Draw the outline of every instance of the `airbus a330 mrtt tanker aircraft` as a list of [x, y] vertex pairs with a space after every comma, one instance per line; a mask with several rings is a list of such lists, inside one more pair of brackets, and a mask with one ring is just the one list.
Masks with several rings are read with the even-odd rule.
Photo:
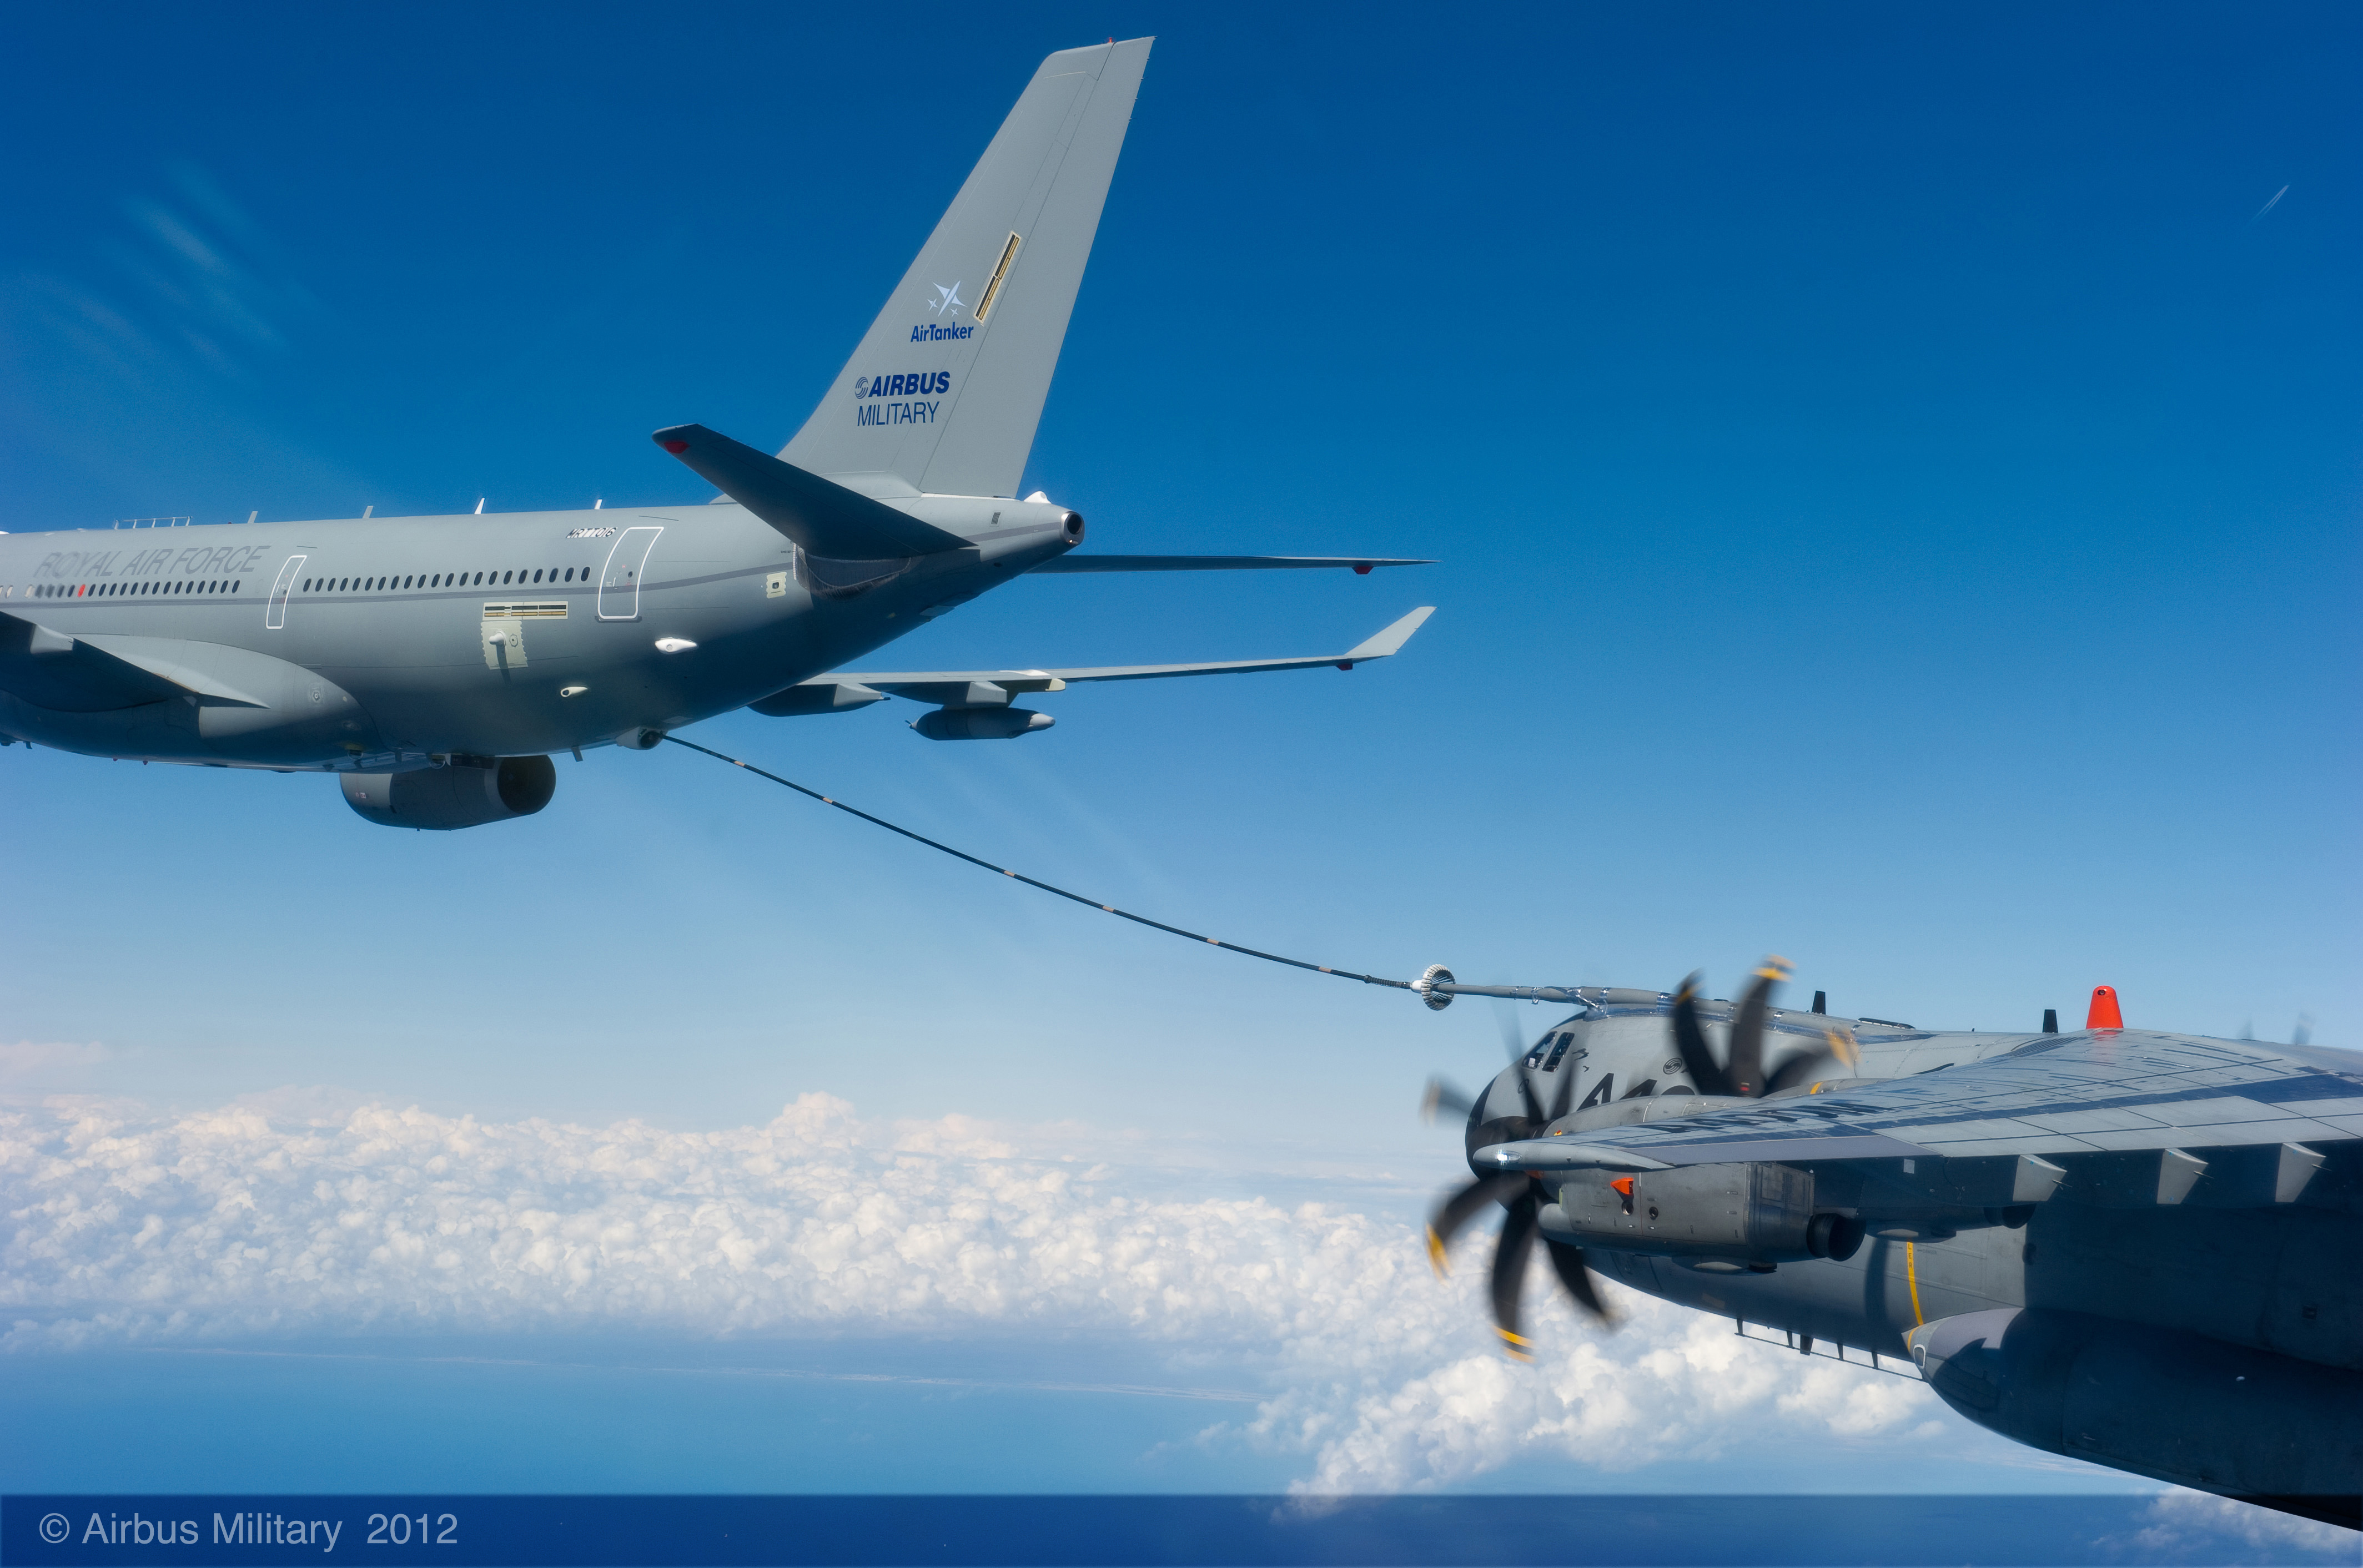
[[361, 816], [399, 827], [459, 828], [539, 811], [556, 788], [549, 754], [613, 744], [646, 749], [671, 729], [747, 705], [771, 717], [841, 712], [893, 696], [935, 705], [912, 726], [932, 740], [1015, 738], [1053, 723], [1012, 699], [1092, 681], [1352, 665], [1394, 653], [1430, 612], [1419, 608], [1347, 652], [1302, 657], [1092, 668], [860, 673], [841, 667], [986, 591], [1028, 573], [1414, 565], [1365, 558], [1076, 556], [1084, 519], [1039, 492], [1015, 497], [1151, 44], [1138, 39], [1048, 56], [821, 403], [776, 458], [692, 424], [657, 432], [657, 443], [723, 492], [713, 504], [441, 517], [373, 518], [0, 537], [0, 738], [138, 760], [333, 771]]

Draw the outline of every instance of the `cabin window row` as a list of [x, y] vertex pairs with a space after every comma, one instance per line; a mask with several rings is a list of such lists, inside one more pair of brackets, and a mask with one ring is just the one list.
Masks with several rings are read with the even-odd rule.
[[549, 583], [575, 582], [578, 576], [586, 584], [590, 575], [588, 568], [530, 570], [494, 571], [424, 574], [305, 579], [301, 592], [376, 591], [447, 587], [543, 583], [546, 576]]
[[31, 591], [33, 598], [83, 598], [237, 593], [242, 580], [183, 580], [175, 581], [155, 580], [103, 584], [61, 584], [39, 586]]

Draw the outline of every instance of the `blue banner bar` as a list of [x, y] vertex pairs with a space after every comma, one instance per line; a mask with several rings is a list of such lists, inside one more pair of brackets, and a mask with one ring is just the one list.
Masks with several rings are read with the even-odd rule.
[[[2131, 1548], [2136, 1532], [2157, 1527], [2153, 1498], [2130, 1495], [2052, 1496], [1403, 1496], [1306, 1499], [1270, 1496], [9, 1496], [0, 1498], [0, 1564], [81, 1568], [311, 1563], [502, 1568], [627, 1564], [653, 1568], [722, 1568], [762, 1564], [915, 1568], [1217, 1565], [1425, 1565], [2080, 1564], [2157, 1558]], [[2188, 1529], [2171, 1556], [2183, 1562], [2228, 1562], [2254, 1557], [2227, 1526], [2220, 1545]], [[2309, 1561], [2302, 1549], [2286, 1551], [2280, 1561]]]

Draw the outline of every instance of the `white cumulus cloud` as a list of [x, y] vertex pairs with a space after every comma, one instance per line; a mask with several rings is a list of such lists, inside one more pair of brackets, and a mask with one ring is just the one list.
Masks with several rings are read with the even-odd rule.
[[2292, 1550], [2307, 1553], [2333, 1553], [2353, 1560], [2357, 1542], [2354, 1532], [2342, 1527], [2259, 1507], [2221, 1496], [2177, 1488], [2155, 1497], [2149, 1507], [2150, 1523], [2129, 1538], [2132, 1546], [2146, 1553], [2181, 1557], [2234, 1540], [2267, 1553], [2265, 1561], [2278, 1560], [2280, 1553]]
[[294, 1334], [651, 1331], [696, 1337], [978, 1331], [1115, 1335], [1176, 1359], [1225, 1355], [1255, 1368], [1272, 1391], [1252, 1418], [1206, 1436], [1304, 1452], [1308, 1492], [1400, 1489], [1454, 1483], [1540, 1454], [1609, 1472], [1777, 1435], [1925, 1441], [1951, 1420], [1917, 1383], [1770, 1353], [1734, 1339], [1727, 1325], [1625, 1293], [1621, 1331], [1603, 1336], [1537, 1286], [1537, 1364], [1513, 1365], [1491, 1348], [1476, 1266], [1439, 1285], [1409, 1226], [1340, 1204], [1147, 1195], [1105, 1140], [1078, 1158], [1076, 1130], [993, 1127], [966, 1119], [874, 1124], [835, 1098], [807, 1094], [764, 1125], [689, 1133], [631, 1121], [596, 1129], [537, 1121], [495, 1123], [372, 1104], [329, 1113], [299, 1097], [182, 1115], [69, 1099], [0, 1113], [0, 1316], [17, 1352], [125, 1342], [224, 1342]]

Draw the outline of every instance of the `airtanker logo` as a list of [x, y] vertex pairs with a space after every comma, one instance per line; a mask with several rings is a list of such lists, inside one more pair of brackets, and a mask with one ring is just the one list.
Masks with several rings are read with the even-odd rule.
[[[911, 330], [910, 341], [915, 343], [967, 339], [975, 331], [974, 326], [944, 320], [915, 325]], [[955, 317], [967, 303], [960, 298], [958, 291], [963, 285], [957, 281], [953, 285], [933, 284], [937, 297], [926, 304], [930, 314], [939, 318]]]

